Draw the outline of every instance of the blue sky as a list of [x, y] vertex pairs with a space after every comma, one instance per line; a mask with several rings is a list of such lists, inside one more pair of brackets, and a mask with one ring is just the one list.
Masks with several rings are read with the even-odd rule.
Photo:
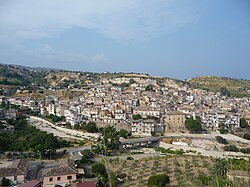
[[50, 67], [74, 70], [101, 72], [107, 71], [114, 72], [138, 72], [182, 79], [203, 75], [214, 75], [250, 79], [250, 0], [244, 0], [113, 0], [35, 0], [0, 0], [0, 62], [5, 63], [31, 66]]

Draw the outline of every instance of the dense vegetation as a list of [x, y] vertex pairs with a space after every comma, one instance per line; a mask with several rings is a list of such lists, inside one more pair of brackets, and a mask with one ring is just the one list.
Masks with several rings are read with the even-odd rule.
[[160, 175], [154, 175], [149, 177], [148, 182], [148, 187], [156, 187], [154, 186], [161, 187], [165, 187], [167, 183], [168, 184], [170, 181], [169, 176], [168, 176], [164, 174]]
[[92, 171], [99, 180], [99, 185], [102, 186], [109, 186], [107, 185], [108, 181], [108, 175], [106, 171], [105, 165], [104, 164], [100, 162], [97, 162], [93, 164], [92, 167]]
[[250, 140], [250, 134], [249, 133], [245, 133], [243, 136], [244, 139]]
[[140, 114], [136, 114], [132, 116], [133, 120], [137, 120], [142, 119], [142, 116]]
[[102, 133], [101, 131], [102, 135], [99, 139], [96, 150], [95, 151], [101, 154], [105, 155], [109, 155], [109, 154], [118, 150], [120, 143], [119, 138], [119, 134], [114, 127], [108, 126], [104, 128], [103, 127]]
[[7, 120], [7, 122], [15, 127], [15, 132], [12, 134], [1, 133], [0, 136], [0, 152], [11, 151], [25, 152], [27, 151], [36, 152], [40, 152], [40, 153], [45, 155], [49, 152], [54, 152], [56, 149], [61, 148], [68, 146], [69, 146], [69, 143], [64, 140], [61, 139], [56, 137], [52, 134], [48, 134], [28, 125], [26, 120], [25, 117], [18, 117], [17, 120]]
[[87, 124], [83, 124], [81, 127], [81, 129], [82, 129], [90, 133], [95, 133], [99, 131], [97, 126], [95, 122], [88, 122]]
[[197, 133], [201, 131], [202, 131], [201, 123], [199, 119], [193, 119], [193, 117], [188, 118], [190, 119], [186, 119], [185, 123], [185, 127], [192, 133]]
[[220, 136], [216, 136], [216, 139], [219, 143], [224, 144], [228, 144], [227, 140], [224, 138]]
[[240, 118], [240, 126], [241, 128], [245, 128], [248, 127], [248, 124], [245, 118]]
[[57, 123], [55, 122], [65, 121], [65, 116], [61, 116], [60, 118], [60, 116], [56, 116], [56, 115], [51, 114], [45, 117], [47, 118], [47, 119], [52, 122]]
[[221, 87], [220, 90], [221, 95], [224, 96], [230, 97], [231, 95], [230, 91], [225, 87]]

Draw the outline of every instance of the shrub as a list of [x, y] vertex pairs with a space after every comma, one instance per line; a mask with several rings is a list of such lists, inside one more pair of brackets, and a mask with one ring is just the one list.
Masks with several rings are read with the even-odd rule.
[[161, 187], [165, 187], [167, 183], [168, 184], [170, 181], [169, 176], [164, 174], [160, 175], [154, 175], [149, 177], [148, 182], [148, 187], [156, 187], [154, 186]]
[[228, 144], [227, 140], [224, 138], [220, 136], [216, 136], [216, 139], [219, 143], [224, 144]]
[[245, 133], [243, 136], [244, 139], [250, 140], [250, 134], [249, 133]]
[[237, 148], [238, 147], [232, 144], [231, 145], [225, 146], [224, 149], [226, 151], [238, 152], [240, 150]]
[[228, 133], [228, 129], [224, 128], [226, 127], [221, 127], [219, 130], [220, 133], [223, 134], [227, 134]]
[[10, 186], [10, 180], [4, 177], [3, 176], [2, 182], [2, 186]]
[[240, 149], [240, 152], [247, 154], [250, 154], [250, 148], [244, 148]]
[[245, 118], [240, 118], [240, 126], [241, 128], [245, 128], [249, 125], [248, 124]]

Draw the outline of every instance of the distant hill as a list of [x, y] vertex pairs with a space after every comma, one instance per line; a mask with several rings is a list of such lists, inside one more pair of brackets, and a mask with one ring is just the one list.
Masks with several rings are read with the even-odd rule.
[[44, 83], [44, 79], [46, 72], [46, 71], [36, 68], [24, 67], [26, 66], [12, 65], [0, 64], [0, 85], [20, 86], [27, 86], [33, 83], [33, 84], [37, 84], [40, 85]]
[[222, 90], [221, 89], [225, 88], [229, 91], [232, 96], [237, 97], [250, 97], [250, 80], [237, 79], [233, 78], [222, 77], [212, 76], [203, 76], [194, 78], [188, 80], [189, 85], [194, 88], [197, 88], [207, 90], [214, 92], [219, 92]]
[[70, 71], [58, 69], [49, 68], [31, 67], [22, 66], [18, 65], [0, 64], [0, 86], [9, 86], [13, 87], [28, 86], [43, 86], [47, 87], [52, 86], [61, 86], [66, 87], [70, 84], [74, 84], [81, 85], [85, 83], [85, 81], [89, 79], [94, 80], [99, 80], [104, 77], [107, 78], [115, 78], [122, 77], [133, 78], [152, 79], [156, 80], [158, 85], [173, 87], [177, 88], [186, 84], [187, 82], [190, 87], [195, 88], [207, 90], [214, 92], [219, 92], [222, 90], [228, 94], [235, 97], [250, 97], [250, 80], [237, 79], [231, 78], [211, 76], [204, 76], [193, 78], [187, 81], [183, 81], [175, 79], [165, 77], [161, 77], [151, 76], [147, 74], [137, 73], [98, 73], [75, 71]]

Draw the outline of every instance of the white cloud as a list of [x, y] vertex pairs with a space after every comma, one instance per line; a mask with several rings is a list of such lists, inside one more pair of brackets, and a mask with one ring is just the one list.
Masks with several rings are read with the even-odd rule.
[[192, 23], [196, 22], [199, 17], [199, 11], [201, 7], [199, 1], [195, 0], [184, 1], [176, 0], [118, 0], [62, 0], [22, 0], [18, 1], [8, 0], [2, 0], [0, 7], [0, 34], [4, 35], [13, 36], [26, 39], [32, 38], [55, 37], [65, 30], [76, 26], [84, 28], [96, 30], [107, 37], [118, 40], [146, 40], [154, 37], [158, 37]]

